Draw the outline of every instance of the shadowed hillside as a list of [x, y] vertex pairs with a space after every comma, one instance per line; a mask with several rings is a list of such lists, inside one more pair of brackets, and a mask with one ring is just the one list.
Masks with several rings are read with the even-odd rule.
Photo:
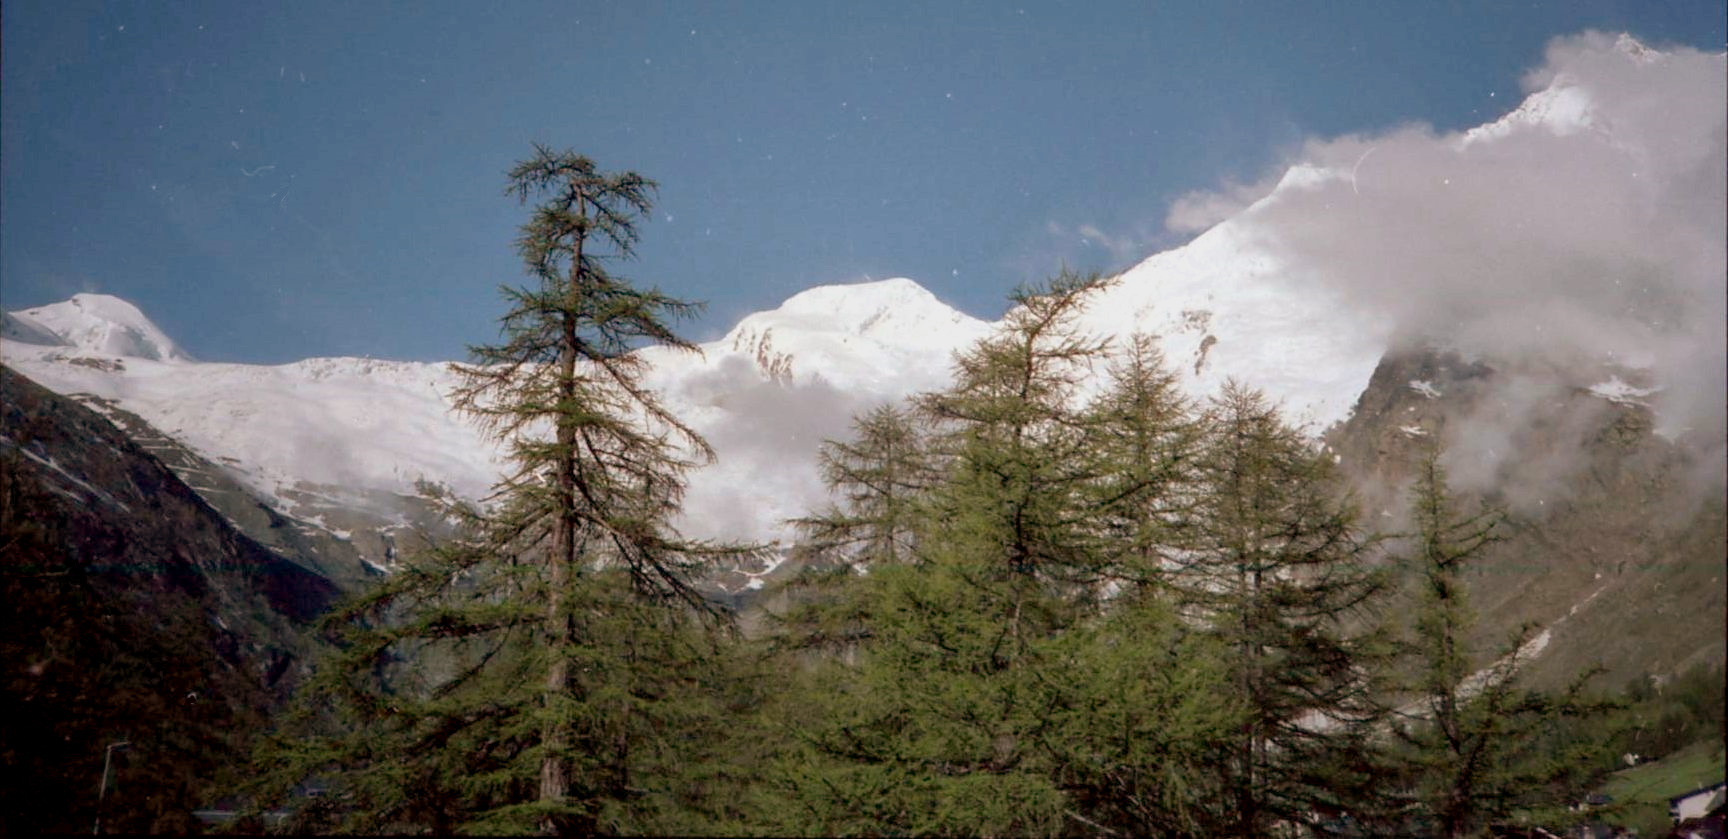
[[0, 367], [0, 600], [8, 604], [0, 621], [0, 659], [5, 687], [0, 696], [0, 759], [8, 778], [0, 786], [0, 823], [5, 833], [87, 832], [95, 822], [105, 754], [115, 742], [107, 792], [101, 813], [103, 830], [184, 832], [196, 829], [189, 812], [225, 787], [218, 768], [230, 765], [304, 670], [307, 648], [303, 629], [337, 594], [331, 582], [272, 553], [241, 534], [161, 463], [97, 414]]
[[1538, 683], [1555, 685], [1598, 662], [1608, 670], [1603, 684], [1618, 685], [1645, 674], [1666, 677], [1696, 665], [1721, 664], [1725, 655], [1723, 558], [1728, 552], [1720, 452], [1706, 440], [1661, 437], [1632, 383], [1613, 389], [1600, 384], [1635, 378], [1636, 372], [1601, 369], [1537, 369], [1425, 350], [1392, 351], [1378, 366], [1351, 419], [1330, 431], [1326, 440], [1361, 490], [1370, 522], [1387, 531], [1401, 527], [1413, 466], [1424, 449], [1437, 441], [1467, 507], [1483, 500], [1506, 511], [1503, 537], [1471, 578], [1472, 600], [1481, 612], [1476, 649], [1496, 651], [1519, 624], [1533, 620], [1547, 630], [1546, 645], [1531, 673]]

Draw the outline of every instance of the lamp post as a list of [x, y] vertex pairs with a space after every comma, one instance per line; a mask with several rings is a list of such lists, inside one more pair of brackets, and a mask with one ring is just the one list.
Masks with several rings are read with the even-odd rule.
[[125, 748], [130, 745], [129, 741], [119, 741], [108, 745], [105, 751], [104, 767], [100, 785], [96, 819], [93, 828], [93, 835], [99, 834], [101, 817], [102, 805], [105, 795], [107, 786], [112, 753], [116, 748]]

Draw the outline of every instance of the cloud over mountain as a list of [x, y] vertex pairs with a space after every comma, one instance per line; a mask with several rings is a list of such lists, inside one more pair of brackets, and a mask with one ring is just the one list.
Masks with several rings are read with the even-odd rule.
[[[1725, 324], [1725, 179], [1724, 56], [1689, 49], [1651, 50], [1627, 36], [1587, 33], [1551, 42], [1544, 63], [1525, 76], [1526, 102], [1497, 122], [1461, 133], [1440, 133], [1416, 124], [1380, 134], [1310, 140], [1297, 155], [1311, 175], [1283, 185], [1247, 210], [1253, 233], [1295, 281], [1331, 291], [1394, 322], [1398, 331], [1470, 352], [1564, 363], [1586, 359], [1651, 370], [1661, 391], [1653, 397], [1665, 434], [1689, 431], [1705, 439], [1724, 437]], [[1266, 191], [1234, 187], [1186, 197], [1173, 205], [1167, 225], [1191, 230]]]

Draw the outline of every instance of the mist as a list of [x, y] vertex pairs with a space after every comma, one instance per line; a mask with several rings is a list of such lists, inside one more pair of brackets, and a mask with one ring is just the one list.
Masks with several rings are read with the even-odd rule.
[[[1285, 268], [1284, 279], [1337, 297], [1393, 328], [1399, 343], [1431, 346], [1494, 362], [1499, 392], [1450, 428], [1448, 460], [1461, 487], [1501, 487], [1513, 503], [1552, 504], [1582, 464], [1572, 454], [1611, 402], [1568, 397], [1613, 375], [1658, 389], [1648, 397], [1659, 434], [1720, 455], [1728, 427], [1724, 420], [1728, 299], [1724, 297], [1726, 168], [1724, 56], [1685, 49], [1650, 51], [1630, 39], [1587, 33], [1556, 40], [1521, 84], [1534, 97], [1512, 116], [1483, 128], [1451, 133], [1413, 124], [1373, 134], [1310, 139], [1268, 180], [1184, 196], [1172, 205], [1164, 225], [1170, 232], [1195, 232], [1231, 218]], [[772, 381], [742, 356], [728, 358], [676, 384], [671, 396], [719, 452], [719, 462], [692, 475], [683, 522], [693, 536], [789, 539], [785, 520], [818, 509], [830, 499], [815, 469], [821, 440], [848, 437], [852, 416], [917, 389], [909, 383], [881, 392], [836, 387], [818, 379]], [[1117, 240], [1090, 226], [1051, 230], [1120, 251], [1148, 237]], [[1573, 416], [1542, 426], [1550, 439], [1534, 455], [1529, 435], [1548, 407], [1565, 404]], [[1508, 457], [1529, 454], [1516, 476], [1504, 473]], [[1723, 471], [1718, 458], [1701, 458], [1707, 478]]]
[[679, 404], [697, 407], [689, 419], [717, 453], [716, 463], [691, 474], [679, 522], [681, 530], [693, 537], [718, 540], [789, 541], [795, 536], [787, 520], [809, 514], [824, 507], [830, 498], [817, 469], [822, 441], [849, 438], [852, 418], [893, 397], [845, 392], [818, 378], [785, 383], [764, 377], [747, 357], [730, 356], [678, 383], [674, 398]]
[[[1253, 236], [1287, 268], [1287, 281], [1322, 286], [1392, 324], [1405, 342], [1431, 344], [1470, 356], [1569, 369], [1585, 388], [1620, 368], [1650, 378], [1658, 390], [1649, 397], [1658, 433], [1720, 454], [1728, 402], [1728, 299], [1725, 295], [1728, 162], [1725, 56], [1684, 48], [1650, 50], [1628, 37], [1589, 32], [1551, 41], [1543, 62], [1521, 80], [1529, 99], [1517, 112], [1494, 124], [1454, 134], [1412, 124], [1377, 134], [1308, 140], [1286, 165], [1303, 165], [1302, 177], [1188, 195], [1173, 204], [1165, 222], [1172, 231], [1194, 231], [1240, 212]], [[1519, 412], [1477, 424], [1473, 438], [1506, 437]]]

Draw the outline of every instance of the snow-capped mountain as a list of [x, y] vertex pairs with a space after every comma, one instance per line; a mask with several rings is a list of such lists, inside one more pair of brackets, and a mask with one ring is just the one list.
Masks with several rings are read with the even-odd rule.
[[[1531, 94], [1514, 110], [1496, 121], [1466, 131], [1459, 138], [1459, 147], [1500, 139], [1521, 131], [1543, 131], [1562, 136], [1593, 130], [1610, 139], [1614, 129], [1601, 113], [1590, 90], [1568, 74], [1560, 73], [1541, 89]], [[1620, 33], [1614, 42], [1612, 52], [1634, 64], [1648, 65], [1664, 60], [1664, 53], [1648, 47], [1628, 34]]]
[[1126, 272], [1091, 300], [1080, 320], [1086, 330], [1098, 335], [1125, 336], [1137, 332], [1154, 335], [1191, 399], [1204, 400], [1231, 378], [1261, 389], [1283, 405], [1290, 418], [1316, 434], [1346, 418], [1390, 341], [1390, 324], [1356, 308], [1337, 295], [1292, 280], [1287, 270], [1251, 233], [1259, 209], [1279, 201], [1285, 190], [1300, 189], [1307, 172], [1294, 168], [1272, 193], [1234, 218], [1217, 225], [1184, 246], [1152, 256]]
[[[502, 470], [495, 446], [451, 410], [450, 393], [458, 380], [446, 364], [324, 357], [276, 366], [193, 362], [130, 303], [102, 295], [80, 295], [71, 301], [21, 312], [5, 343], [5, 361], [55, 391], [109, 399], [215, 462], [224, 464], [264, 500], [285, 513], [319, 519], [321, 507], [378, 508], [380, 497], [412, 495], [422, 479], [444, 483], [470, 498], [482, 496]], [[989, 333], [993, 325], [953, 310], [911, 279], [898, 278], [862, 284], [818, 287], [797, 294], [775, 309], [750, 315], [696, 355], [649, 348], [650, 382], [670, 407], [713, 443], [718, 461], [691, 477], [686, 528], [705, 537], [785, 539], [784, 521], [805, 513], [825, 499], [815, 466], [820, 441], [846, 435], [852, 416], [874, 405], [946, 385], [950, 355]], [[1132, 270], [1088, 307], [1081, 324], [1097, 334], [1122, 335], [1138, 330], [1159, 336], [1193, 396], [1203, 399], [1229, 375], [1258, 384], [1322, 427], [1342, 417], [1372, 371], [1383, 344], [1354, 332], [1340, 309], [1279, 288], [1270, 262], [1224, 224], [1187, 246], [1155, 257]]]
[[167, 362], [189, 362], [194, 360], [131, 303], [109, 295], [82, 293], [63, 302], [7, 314], [3, 333], [5, 338], [36, 343], [54, 343], [102, 355], [129, 357]]
[[[7, 336], [5, 362], [63, 394], [87, 394], [111, 400], [213, 460], [227, 465], [284, 512], [295, 512], [297, 492], [343, 493], [344, 488], [412, 493], [417, 479], [437, 479], [471, 495], [485, 491], [497, 471], [480, 437], [450, 415], [446, 396], [455, 379], [445, 365], [349, 358], [312, 359], [278, 366], [193, 362], [165, 337], [139, 348], [144, 354], [114, 350], [115, 341], [102, 336], [160, 335], [160, 331], [126, 301], [101, 295], [80, 295], [70, 301], [20, 313], [61, 339], [59, 344], [25, 343]], [[116, 312], [129, 316], [126, 325], [109, 322], [104, 315]]]
[[[91, 395], [112, 401], [230, 471], [277, 510], [318, 521], [322, 507], [379, 508], [379, 497], [412, 495], [422, 479], [441, 482], [470, 497], [480, 497], [501, 473], [496, 447], [450, 409], [456, 377], [446, 364], [323, 357], [277, 366], [193, 362], [130, 303], [102, 295], [81, 295], [68, 302], [21, 312], [4, 345], [6, 362], [59, 393]], [[816, 287], [796, 295], [774, 310], [752, 314], [696, 355], [650, 348], [650, 384], [716, 448], [717, 462], [691, 477], [686, 527], [699, 535], [743, 539], [786, 538], [785, 520], [805, 513], [825, 499], [814, 465], [820, 442], [846, 434], [852, 416], [872, 406], [947, 384], [951, 354], [988, 334], [992, 325], [955, 311], [912, 280], [900, 278], [856, 285]], [[1225, 224], [1180, 249], [1159, 255], [1131, 271], [1087, 308], [1082, 324], [1099, 334], [1118, 335], [1138, 330], [1157, 335], [1195, 397], [1204, 397], [1229, 375], [1265, 387], [1322, 427], [1344, 416], [1378, 361], [1383, 338], [1354, 330], [1340, 308], [1280, 290], [1269, 263]]]
[[715, 347], [705, 347], [708, 357], [718, 359], [735, 352], [751, 355], [772, 378], [793, 382], [823, 382], [846, 391], [889, 392], [940, 386], [947, 378], [942, 365], [928, 362], [988, 334], [989, 325], [950, 308], [913, 280], [898, 278], [860, 284], [819, 286], [794, 295], [776, 309], [745, 316]]
[[[5, 362], [61, 394], [84, 393], [107, 399], [216, 463], [223, 464], [259, 496], [290, 515], [317, 516], [312, 508], [336, 505], [391, 507], [380, 500], [411, 495], [422, 478], [444, 483], [473, 498], [483, 494], [500, 473], [496, 447], [449, 409], [455, 377], [447, 365], [326, 357], [277, 366], [194, 362], [129, 302], [102, 295], [82, 294], [62, 303], [8, 314], [4, 331]], [[649, 384], [661, 391], [668, 406], [709, 439], [719, 460], [691, 477], [685, 526], [694, 535], [750, 539], [785, 538], [785, 521], [826, 500], [815, 469], [820, 440], [846, 435], [851, 417], [873, 405], [946, 384], [950, 354], [989, 333], [995, 326], [955, 311], [909, 278], [808, 289], [770, 311], [752, 314], [696, 355], [649, 349]], [[1347, 160], [1293, 165], [1271, 191], [1182, 246], [1148, 257], [1098, 293], [1081, 314], [1081, 326], [1094, 334], [1122, 338], [1139, 331], [1156, 337], [1190, 397], [1203, 401], [1229, 377], [1262, 389], [1316, 436], [1348, 417], [1400, 327], [1397, 319], [1348, 295], [1283, 250], [1269, 230], [1296, 206], [1303, 213], [1341, 185], [1352, 200], [1367, 153], [1357, 152]], [[1539, 134], [1616, 147], [1657, 135], [1610, 120], [1587, 81], [1561, 73], [1498, 121], [1430, 143], [1466, 164]], [[1658, 67], [1663, 57], [1623, 37], [1604, 59]], [[1607, 400], [1622, 394], [1606, 385], [1593, 393]], [[1652, 380], [1638, 386], [1656, 394], [1666, 383]]]
[[[89, 294], [16, 314], [5, 335], [4, 361], [55, 391], [111, 401], [212, 461], [224, 465], [265, 502], [289, 515], [321, 524], [326, 511], [337, 508], [389, 513], [396, 498], [413, 495], [420, 480], [444, 483], [467, 497], [482, 497], [502, 469], [497, 447], [452, 410], [450, 396], [458, 378], [446, 364], [327, 357], [274, 366], [194, 362], [130, 303], [113, 297]], [[876, 402], [895, 400], [946, 381], [946, 355], [987, 332], [989, 325], [951, 309], [911, 280], [897, 279], [855, 286], [823, 286], [796, 295], [778, 309], [753, 315], [696, 355], [652, 349], [650, 383], [665, 394], [667, 404], [713, 442], [719, 462], [692, 477], [688, 529], [701, 535], [751, 539], [782, 537], [782, 520], [802, 514], [821, 494], [813, 463], [821, 439], [843, 435], [853, 413]]]
[[846, 436], [853, 416], [877, 404], [895, 401], [920, 391], [943, 386], [949, 379], [949, 355], [988, 333], [990, 325], [951, 308], [912, 280], [898, 278], [860, 284], [821, 286], [796, 294], [776, 309], [746, 316], [721, 339], [703, 345], [701, 355], [675, 354], [655, 347], [646, 351], [652, 365], [648, 383], [663, 393], [668, 405], [708, 439], [718, 460], [692, 477], [685, 501], [686, 529], [693, 534], [722, 538], [784, 541], [792, 535], [784, 521], [807, 513], [827, 499], [815, 465], [821, 441]]

